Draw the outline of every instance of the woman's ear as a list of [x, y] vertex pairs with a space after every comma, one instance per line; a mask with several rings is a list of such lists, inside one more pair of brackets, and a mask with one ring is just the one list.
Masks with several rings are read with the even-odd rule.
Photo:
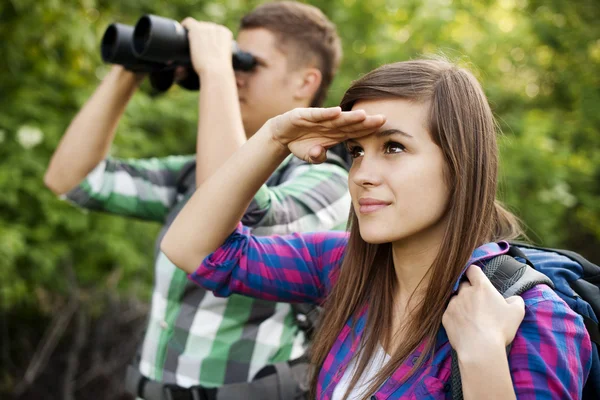
[[294, 95], [295, 99], [300, 100], [306, 100], [310, 101], [314, 96], [317, 92], [321, 84], [322, 78], [321, 71], [313, 67], [303, 69], [299, 75], [298, 79], [298, 83]]

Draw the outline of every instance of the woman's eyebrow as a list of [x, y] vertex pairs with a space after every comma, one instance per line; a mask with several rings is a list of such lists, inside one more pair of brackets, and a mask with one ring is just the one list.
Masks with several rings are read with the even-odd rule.
[[[410, 139], [414, 139], [415, 138], [411, 135], [401, 130], [397, 129], [388, 129], [380, 132], [376, 132], [375, 135], [378, 138], [389, 136], [395, 134], [399, 134], [405, 137]], [[358, 144], [360, 139], [348, 139], [343, 142], [347, 143], [351, 143]]]
[[375, 135], [379, 138], [392, 135], [395, 134], [399, 134], [411, 139], [414, 137], [413, 136], [401, 130], [397, 129], [387, 129], [387, 130], [376, 132]]

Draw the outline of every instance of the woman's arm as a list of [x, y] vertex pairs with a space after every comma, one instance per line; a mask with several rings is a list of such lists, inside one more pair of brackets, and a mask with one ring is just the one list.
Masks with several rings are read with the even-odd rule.
[[331, 289], [337, 278], [337, 271], [347, 243], [348, 232], [336, 231], [298, 233], [282, 236], [255, 236], [250, 233], [250, 229], [239, 224], [234, 233], [229, 236], [223, 245], [207, 257], [189, 277], [195, 283], [223, 297], [235, 293], [269, 301], [286, 302], [300, 302], [321, 304]]
[[516, 395], [513, 386], [505, 346], [501, 343], [487, 343], [481, 350], [459, 355], [459, 366], [463, 390], [463, 396], [465, 400], [474, 399], [488, 399], [507, 400], [516, 399]]
[[325, 149], [349, 138], [364, 136], [376, 131], [385, 121], [383, 116], [367, 116], [363, 110], [344, 112], [338, 107], [326, 109], [310, 108], [293, 110], [270, 120], [215, 173], [199, 188], [179, 214], [162, 240], [161, 249], [174, 264], [189, 273], [193, 272], [206, 256], [215, 251], [234, 230], [256, 192], [291, 151], [297, 156], [305, 160], [316, 163], [325, 161]]
[[174, 264], [189, 273], [194, 271], [204, 258], [217, 249], [235, 228], [256, 192], [291, 151], [298, 157], [310, 162], [319, 163], [324, 161], [326, 149], [346, 139], [368, 135], [381, 127], [386, 120], [382, 115], [367, 116], [363, 110], [344, 112], [339, 107], [325, 108], [298, 108], [270, 120], [215, 173], [197, 190], [179, 214], [167, 232], [161, 244], [161, 249]]
[[457, 294], [451, 298], [442, 320], [451, 345], [457, 353], [463, 390], [464, 400], [487, 399], [510, 400], [517, 398], [513, 387], [505, 347], [512, 342], [524, 317], [524, 304], [522, 298], [515, 296], [504, 299], [477, 265], [471, 265], [466, 272], [467, 280], [461, 283]]
[[[553, 291], [545, 285], [538, 285], [517, 297], [503, 298], [477, 266], [471, 266], [467, 271], [468, 282], [461, 283], [458, 295], [453, 297], [444, 315], [443, 322], [452, 346], [457, 352], [465, 400], [472, 399], [524, 399], [541, 400], [564, 399], [580, 399], [591, 365], [591, 342], [581, 316], [574, 311]], [[511, 351], [507, 358], [505, 346], [512, 342]]]

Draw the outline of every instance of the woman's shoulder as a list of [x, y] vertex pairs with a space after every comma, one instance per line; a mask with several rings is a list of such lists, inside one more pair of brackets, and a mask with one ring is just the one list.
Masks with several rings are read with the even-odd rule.
[[558, 326], [569, 326], [580, 334], [586, 335], [585, 325], [582, 316], [574, 310], [550, 287], [544, 284], [539, 284], [521, 294], [525, 304], [525, 313], [524, 324], [533, 323], [538, 326], [538, 329], [544, 327], [550, 330], [555, 330]]
[[[560, 309], [564, 308], [566, 312], [570, 311], [576, 314], [552, 288], [545, 284], [539, 284], [534, 286], [530, 289], [522, 293], [521, 296], [524, 301], [526, 309], [542, 306], [549, 307], [555, 307]], [[546, 304], [539, 304], [544, 303]]]

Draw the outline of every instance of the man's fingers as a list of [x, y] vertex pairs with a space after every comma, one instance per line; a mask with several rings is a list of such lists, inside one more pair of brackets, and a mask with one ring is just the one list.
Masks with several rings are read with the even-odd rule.
[[186, 17], [181, 23], [181, 25], [187, 29], [189, 29], [191, 24], [192, 24], [195, 22], [197, 22], [194, 18], [190, 17]]

